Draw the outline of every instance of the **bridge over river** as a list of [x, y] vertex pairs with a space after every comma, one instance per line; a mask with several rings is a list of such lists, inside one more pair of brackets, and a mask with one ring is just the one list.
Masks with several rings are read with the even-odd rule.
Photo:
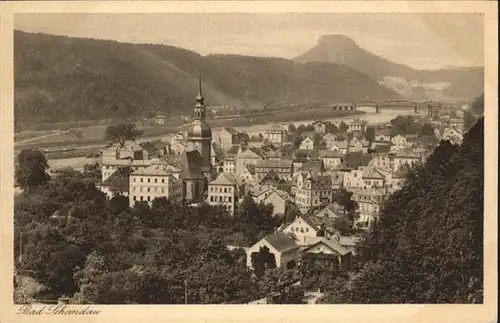
[[399, 109], [403, 108], [412, 109], [416, 113], [420, 113], [422, 107], [427, 108], [427, 114], [432, 115], [446, 105], [440, 102], [433, 101], [429, 101], [417, 102], [406, 100], [398, 100], [376, 101], [367, 100], [365, 101], [361, 101], [350, 104], [333, 104], [329, 107], [335, 111], [355, 111], [361, 108], [365, 110], [367, 108], [374, 109], [376, 113], [380, 113], [382, 109]]

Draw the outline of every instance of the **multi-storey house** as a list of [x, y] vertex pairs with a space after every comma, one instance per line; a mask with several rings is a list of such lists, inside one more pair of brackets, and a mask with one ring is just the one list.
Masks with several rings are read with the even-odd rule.
[[238, 199], [236, 179], [232, 175], [224, 173], [220, 173], [215, 180], [211, 181], [208, 185], [208, 196], [207, 200], [210, 205], [220, 205], [224, 206], [230, 215], [234, 217], [235, 207]]
[[299, 172], [294, 178], [292, 185], [292, 194], [294, 198], [294, 201], [302, 213], [306, 213], [310, 208], [327, 204], [331, 201], [333, 196], [332, 181], [329, 176], [314, 174], [311, 172]]
[[130, 174], [129, 186], [129, 201], [130, 207], [134, 207], [135, 203], [144, 201], [151, 205], [154, 199], [164, 197], [175, 202], [180, 203], [183, 198], [183, 182], [181, 176], [181, 170], [171, 165], [163, 164], [154, 164], [145, 168], [135, 171]]

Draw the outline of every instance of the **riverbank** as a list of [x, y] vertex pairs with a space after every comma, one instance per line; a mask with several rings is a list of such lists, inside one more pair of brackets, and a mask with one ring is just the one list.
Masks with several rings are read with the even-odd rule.
[[[312, 115], [317, 119], [350, 117], [366, 113], [362, 111], [335, 111], [325, 108], [312, 108], [308, 109], [289, 111], [279, 111], [274, 114], [266, 114], [248, 115], [241, 117], [214, 119], [208, 119], [207, 122], [212, 128], [233, 127], [243, 127], [260, 126], [272, 122], [287, 123], [291, 123], [306, 119], [310, 119]], [[104, 139], [104, 133], [107, 125], [97, 125], [78, 129], [81, 133], [81, 137], [77, 138], [73, 135], [62, 132], [59, 134], [47, 136], [45, 131], [39, 140], [33, 140], [23, 144], [15, 145], [15, 150], [27, 148], [53, 148], [58, 147], [71, 148], [80, 150], [84, 146], [90, 146], [103, 145], [107, 143]], [[176, 120], [165, 125], [139, 125], [138, 127], [143, 133], [140, 139], [148, 139], [175, 134], [189, 125], [179, 120]], [[66, 155], [73, 157], [83, 156], [95, 151], [91, 150], [84, 153], [70, 152], [60, 155], [67, 159]], [[33, 137], [34, 132], [30, 132], [30, 137]]]

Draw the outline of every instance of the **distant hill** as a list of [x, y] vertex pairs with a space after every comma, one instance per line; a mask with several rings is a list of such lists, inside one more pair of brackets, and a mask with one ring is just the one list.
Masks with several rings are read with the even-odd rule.
[[428, 99], [433, 100], [469, 101], [484, 91], [484, 67], [452, 67], [435, 70], [417, 70], [405, 65], [392, 62], [376, 55], [360, 47], [350, 38], [340, 35], [325, 35], [320, 38], [316, 46], [293, 60], [303, 63], [312, 62], [328, 62], [347, 65], [367, 75], [399, 93], [409, 99], [424, 100]]
[[248, 108], [285, 100], [289, 102], [330, 103], [369, 99], [380, 100], [399, 98], [399, 94], [385, 87], [366, 75], [344, 65], [314, 62], [303, 64], [286, 59], [228, 55], [216, 55], [202, 56], [194, 52], [170, 46], [145, 44], [132, 44], [109, 41], [27, 33], [15, 30], [14, 62], [15, 66], [15, 119], [17, 124], [25, 124], [138, 116], [151, 116], [157, 113], [172, 115], [191, 115], [195, 96], [197, 92], [197, 74], [200, 69], [204, 76], [204, 92], [207, 104], [238, 106]]

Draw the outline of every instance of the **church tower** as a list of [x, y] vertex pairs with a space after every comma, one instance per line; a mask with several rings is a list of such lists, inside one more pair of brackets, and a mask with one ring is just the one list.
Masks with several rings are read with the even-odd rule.
[[197, 150], [205, 162], [206, 165], [203, 166], [201, 170], [203, 174], [207, 177], [208, 181], [212, 180], [211, 154], [212, 136], [211, 128], [205, 123], [206, 111], [202, 89], [201, 72], [198, 76], [199, 90], [198, 94], [196, 98], [196, 103], [194, 109], [194, 120], [192, 126], [188, 131], [187, 142], [189, 151]]

